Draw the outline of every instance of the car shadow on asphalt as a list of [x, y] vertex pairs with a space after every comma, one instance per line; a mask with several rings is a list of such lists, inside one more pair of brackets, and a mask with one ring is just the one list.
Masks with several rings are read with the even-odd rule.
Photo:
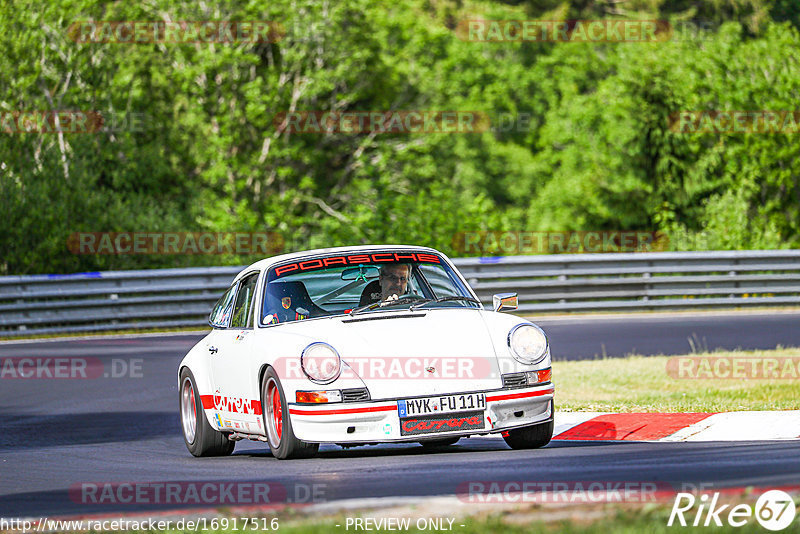
[[[463, 439], [456, 444], [448, 446], [426, 448], [415, 442], [405, 443], [387, 443], [372, 445], [363, 445], [344, 448], [334, 444], [323, 444], [314, 459], [319, 460], [368, 458], [400, 456], [432, 456], [444, 454], [456, 454], [506, 451], [510, 453], [514, 452], [499, 436], [495, 439]], [[553, 440], [543, 449], [529, 449], [515, 452], [531, 452], [538, 450], [547, 450], [569, 448], [615, 446], [636, 444], [636, 442], [613, 441], [567, 440]], [[273, 458], [268, 446], [265, 442], [262, 449], [248, 448], [243, 450], [238, 448], [234, 452], [231, 458]]]

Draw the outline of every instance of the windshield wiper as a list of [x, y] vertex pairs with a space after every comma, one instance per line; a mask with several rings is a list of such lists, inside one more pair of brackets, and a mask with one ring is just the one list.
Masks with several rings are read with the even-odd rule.
[[444, 297], [441, 297], [434, 300], [428, 299], [424, 302], [410, 306], [410, 310], [413, 311], [420, 307], [424, 306], [429, 303], [438, 303], [450, 301], [454, 301], [461, 300], [474, 303], [476, 304], [480, 304], [480, 301], [472, 297], [466, 296], [448, 296]]
[[350, 316], [366, 311], [374, 309], [381, 305], [381, 301], [366, 305], [352, 309], [349, 313]]
[[365, 311], [369, 311], [381, 307], [392, 306], [404, 303], [410, 301], [422, 300], [427, 302], [431, 300], [417, 295], [406, 295], [393, 300], [380, 301], [353, 309], [349, 314], [352, 316]]

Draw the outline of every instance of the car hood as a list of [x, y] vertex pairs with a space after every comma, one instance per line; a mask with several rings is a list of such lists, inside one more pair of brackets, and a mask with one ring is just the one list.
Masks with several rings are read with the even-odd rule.
[[391, 398], [496, 389], [502, 386], [497, 358], [490, 332], [479, 309], [451, 309], [419, 310], [415, 312], [401, 311], [383, 311], [359, 314], [353, 317], [342, 316], [288, 324], [282, 327], [313, 341], [323, 341], [333, 346], [339, 353], [347, 367], [343, 367], [342, 377], [356, 376], [362, 379], [374, 400]]

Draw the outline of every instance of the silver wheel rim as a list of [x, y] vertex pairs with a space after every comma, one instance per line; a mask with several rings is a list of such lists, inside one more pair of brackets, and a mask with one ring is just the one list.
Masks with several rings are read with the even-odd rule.
[[197, 415], [195, 394], [190, 380], [188, 377], [184, 379], [181, 390], [181, 415], [184, 434], [188, 443], [192, 444], [195, 440]]
[[264, 403], [266, 405], [265, 416], [265, 421], [269, 443], [276, 450], [280, 445], [281, 438], [276, 427], [276, 414], [273, 407], [276, 400], [280, 404], [280, 392], [277, 383], [273, 378], [269, 378], [267, 382]]

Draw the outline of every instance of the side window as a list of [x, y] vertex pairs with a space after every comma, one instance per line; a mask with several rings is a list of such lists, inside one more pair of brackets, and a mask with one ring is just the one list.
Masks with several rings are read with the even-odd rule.
[[419, 268], [432, 288], [436, 297], [455, 296], [459, 294], [454, 287], [454, 281], [442, 267], [436, 265], [420, 264]]
[[239, 283], [239, 287], [233, 308], [233, 315], [230, 326], [233, 328], [253, 328], [253, 305], [255, 289], [258, 278], [258, 272], [246, 277]]
[[209, 323], [216, 328], [226, 328], [231, 315], [231, 311], [233, 304], [233, 298], [236, 286], [234, 285], [225, 292], [215, 305], [209, 317]]

